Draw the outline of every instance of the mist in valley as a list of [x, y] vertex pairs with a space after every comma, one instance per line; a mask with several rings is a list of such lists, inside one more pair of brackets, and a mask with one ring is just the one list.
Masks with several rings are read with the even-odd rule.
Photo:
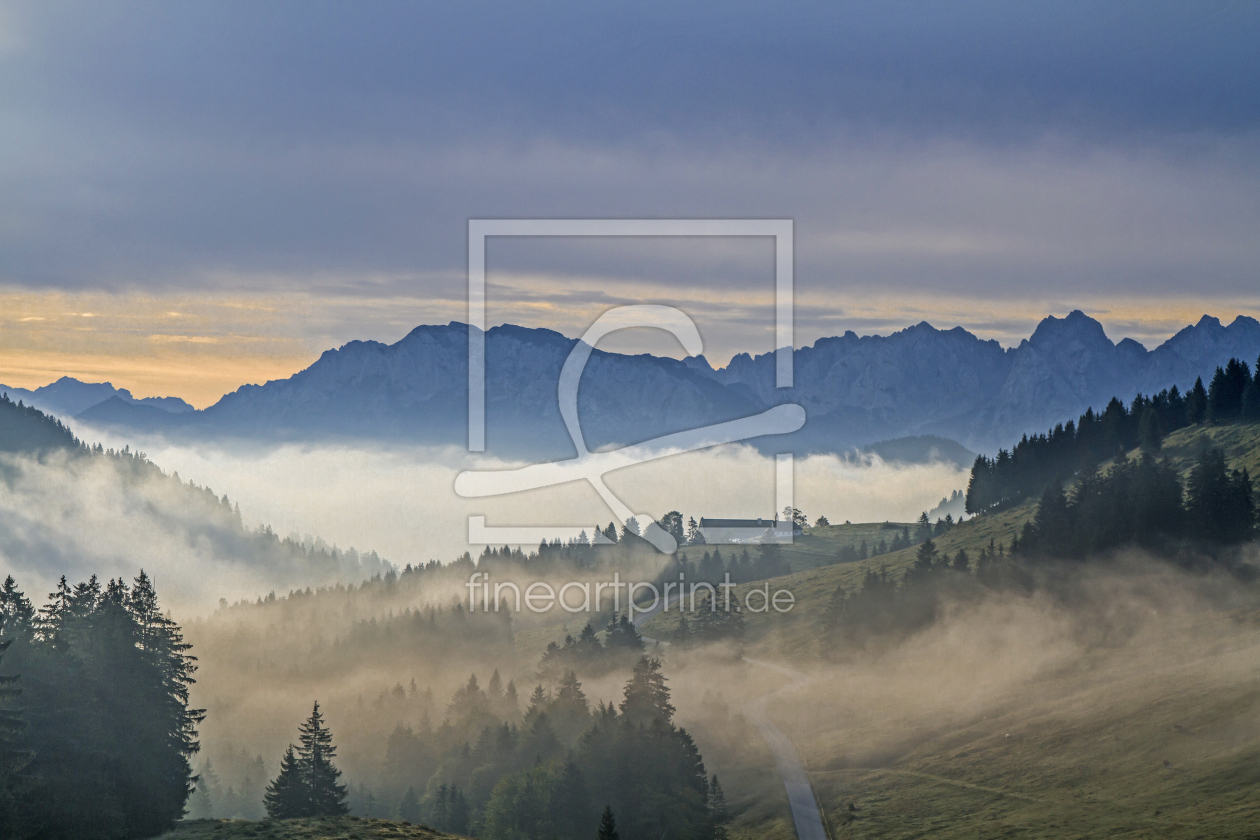
[[[454, 559], [467, 551], [480, 552], [467, 541], [469, 515], [484, 515], [488, 526], [555, 526], [557, 536], [575, 535], [577, 529], [606, 526], [614, 517], [589, 484], [579, 482], [492, 498], [463, 499], [452, 489], [459, 471], [511, 469], [523, 464], [475, 456], [457, 448], [309, 445], [261, 446], [254, 444], [185, 446], [154, 438], [125, 437], [90, 428], [79, 428], [79, 436], [111, 446], [139, 448], [164, 469], [228, 495], [240, 505], [243, 518], [252, 527], [268, 525], [281, 535], [316, 536], [339, 546], [373, 550], [397, 566]], [[776, 512], [774, 460], [747, 446], [731, 445], [665, 457], [606, 475], [607, 485], [637, 513], [657, 518], [674, 509], [689, 517], [771, 518]], [[831, 522], [910, 521], [967, 484], [968, 472], [947, 461], [913, 464], [886, 462], [875, 455], [859, 458], [816, 455], [795, 460], [794, 505], [814, 518], [824, 514]]]

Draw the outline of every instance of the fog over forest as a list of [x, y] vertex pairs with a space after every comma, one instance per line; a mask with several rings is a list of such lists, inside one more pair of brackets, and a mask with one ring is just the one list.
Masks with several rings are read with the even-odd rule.
[[[455, 476], [463, 469], [507, 469], [520, 464], [476, 458], [458, 449], [308, 445], [222, 447], [213, 445], [192, 447], [77, 427], [79, 436], [117, 448], [129, 445], [146, 453], [155, 463], [238, 503], [247, 526], [270, 525], [278, 535], [314, 536], [344, 548], [372, 550], [399, 567], [431, 560], [449, 561], [469, 550], [476, 556], [481, 547], [467, 544], [467, 516], [484, 513], [487, 525], [582, 527], [605, 526], [613, 516], [589, 485], [577, 483], [486, 499], [461, 499], [453, 490]], [[607, 475], [607, 485], [635, 511], [658, 517], [673, 509], [689, 517], [743, 518], [772, 517], [776, 514], [774, 459], [745, 446], [735, 445], [670, 456]], [[966, 485], [968, 473], [951, 463], [906, 464], [886, 463], [873, 454], [856, 460], [817, 454], [795, 460], [794, 505], [812, 518], [825, 514], [830, 521], [911, 521]]]

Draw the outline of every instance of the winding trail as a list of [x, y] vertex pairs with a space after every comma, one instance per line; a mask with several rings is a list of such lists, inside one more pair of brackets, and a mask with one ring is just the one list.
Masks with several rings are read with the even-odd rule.
[[[790, 683], [774, 692], [755, 699], [745, 705], [745, 713], [750, 722], [759, 730], [770, 748], [775, 760], [776, 768], [786, 791], [798, 840], [829, 840], [812, 788], [800, 757], [791, 741], [771, 720], [766, 709], [768, 702], [778, 695], [804, 686], [810, 680], [806, 674], [787, 667], [759, 660], [745, 659], [749, 664], [774, 670], [791, 679]], [[673, 596], [667, 601], [659, 604], [653, 610], [636, 615], [633, 621], [636, 628], [664, 610], [668, 604], [674, 604], [678, 596]], [[670, 643], [643, 636], [644, 641], [666, 646]]]
[[810, 680], [807, 675], [784, 666], [758, 660], [746, 659], [748, 663], [776, 671], [790, 678], [792, 682], [777, 691], [749, 702], [745, 707], [746, 716], [759, 730], [773, 753], [777, 769], [787, 794], [798, 840], [829, 840], [812, 788], [800, 757], [791, 741], [771, 720], [766, 710], [768, 702], [779, 694], [800, 688]]

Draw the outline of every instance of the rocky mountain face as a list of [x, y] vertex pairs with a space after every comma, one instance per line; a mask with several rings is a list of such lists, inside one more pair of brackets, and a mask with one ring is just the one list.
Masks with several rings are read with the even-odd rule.
[[[753, 441], [767, 451], [838, 452], [893, 438], [935, 434], [984, 452], [1012, 444], [1022, 433], [1039, 431], [1118, 396], [1123, 399], [1176, 384], [1184, 390], [1234, 355], [1253, 363], [1260, 354], [1260, 321], [1241, 316], [1227, 327], [1208, 315], [1151, 352], [1130, 339], [1114, 344], [1095, 320], [1076, 310], [1064, 318], [1047, 317], [1019, 347], [1005, 349], [959, 328], [941, 331], [924, 322], [888, 336], [846, 335], [823, 339], [794, 353], [796, 388], [774, 388], [774, 354], [735, 356], [725, 368], [714, 369], [702, 356], [683, 360], [593, 351], [579, 389], [579, 414], [589, 448], [649, 440], [661, 435], [754, 414], [776, 403], [799, 402], [810, 418], [803, 429], [789, 437]], [[115, 398], [81, 413], [82, 420], [191, 436], [226, 435], [263, 439], [353, 438], [466, 446], [467, 326], [454, 322], [445, 326], [420, 326], [396, 344], [357, 341], [324, 353], [311, 367], [288, 379], [239, 389], [204, 411], [174, 414]], [[557, 409], [557, 386], [562, 365], [576, 342], [556, 332], [507, 325], [486, 332], [486, 435], [488, 452], [509, 457], [565, 457], [574, 451]]]

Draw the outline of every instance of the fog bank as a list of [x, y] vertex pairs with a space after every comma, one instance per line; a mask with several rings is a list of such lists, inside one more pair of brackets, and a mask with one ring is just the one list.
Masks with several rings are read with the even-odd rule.
[[[396, 564], [452, 559], [471, 549], [475, 557], [481, 546], [469, 546], [467, 516], [484, 514], [487, 526], [555, 526], [560, 529], [606, 525], [614, 516], [590, 486], [582, 482], [486, 499], [462, 499], [453, 490], [456, 475], [463, 469], [506, 469], [520, 464], [474, 457], [457, 448], [383, 448], [328, 445], [294, 446], [247, 450], [215, 446], [191, 447], [82, 429], [79, 435], [115, 446], [130, 444], [143, 450], [159, 465], [238, 501], [247, 525], [269, 524], [280, 534], [317, 535], [331, 543], [371, 547]], [[607, 485], [635, 511], [658, 517], [673, 509], [689, 517], [771, 517], [775, 511], [773, 459], [745, 446], [733, 445], [671, 456], [608, 474]], [[967, 473], [951, 464], [894, 465], [875, 458], [855, 463], [829, 454], [796, 459], [794, 490], [795, 504], [813, 520], [824, 514], [831, 522], [912, 520], [967, 483]]]

